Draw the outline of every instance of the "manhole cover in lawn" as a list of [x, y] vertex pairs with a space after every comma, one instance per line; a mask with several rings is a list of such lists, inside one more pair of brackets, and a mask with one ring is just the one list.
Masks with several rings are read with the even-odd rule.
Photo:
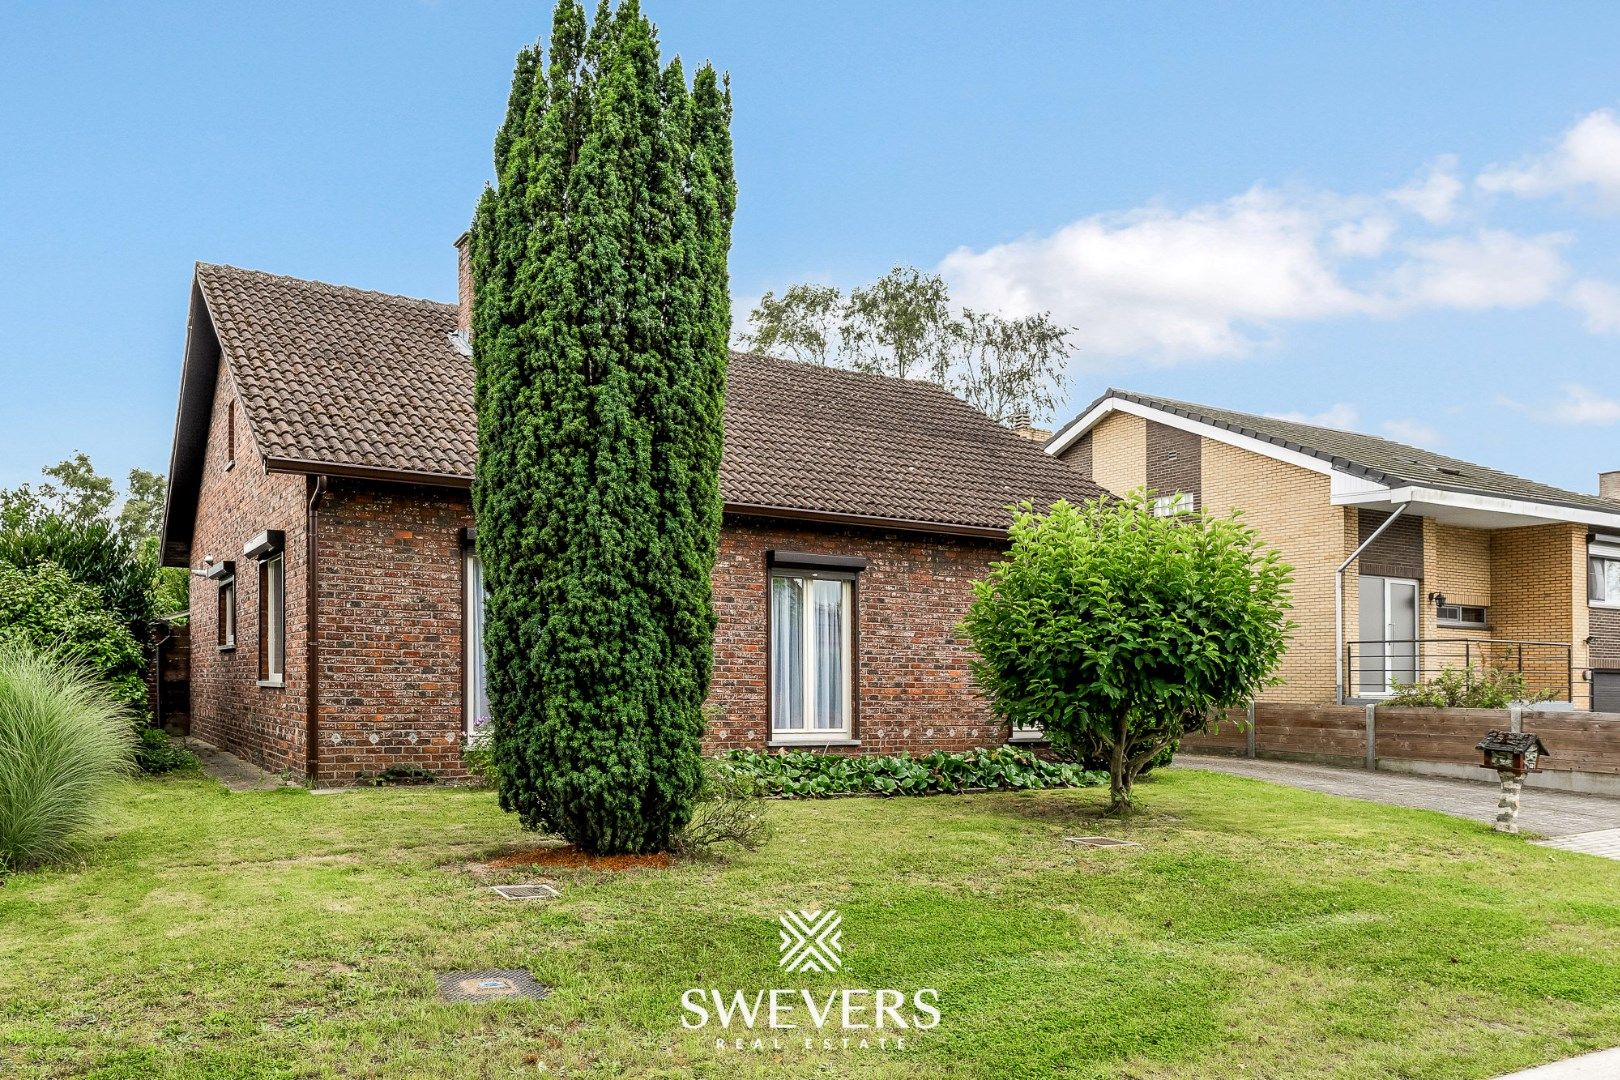
[[543, 998], [549, 994], [550, 988], [538, 983], [529, 971], [522, 969], [491, 969], [493, 970], [439, 972], [436, 976], [438, 996], [445, 1001], [474, 1003], [516, 997]]
[[547, 900], [561, 897], [559, 891], [550, 884], [536, 884], [495, 885], [489, 887], [504, 899], [517, 901], [522, 900]]
[[1136, 842], [1100, 836], [1072, 836], [1063, 838], [1066, 843], [1093, 848], [1103, 848], [1137, 846], [1142, 846]]

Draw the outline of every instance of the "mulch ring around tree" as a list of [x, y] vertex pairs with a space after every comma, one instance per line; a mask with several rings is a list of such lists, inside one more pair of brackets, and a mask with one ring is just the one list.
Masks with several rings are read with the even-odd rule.
[[478, 874], [502, 874], [514, 870], [535, 868], [554, 871], [581, 870], [604, 872], [619, 872], [633, 870], [666, 869], [673, 865], [673, 858], [667, 853], [636, 855], [592, 855], [571, 844], [530, 846], [501, 851], [470, 865], [469, 869]]

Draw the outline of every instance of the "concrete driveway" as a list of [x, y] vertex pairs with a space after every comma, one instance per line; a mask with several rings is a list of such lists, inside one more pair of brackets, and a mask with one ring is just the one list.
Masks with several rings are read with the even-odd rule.
[[[1494, 822], [1499, 789], [1494, 777], [1480, 782], [1283, 761], [1185, 754], [1176, 757], [1176, 766], [1223, 772], [1320, 792], [1393, 805], [1432, 810], [1489, 824]], [[1544, 845], [1620, 860], [1620, 799], [1595, 795], [1527, 788], [1522, 792], [1519, 825], [1523, 830], [1545, 836]]]

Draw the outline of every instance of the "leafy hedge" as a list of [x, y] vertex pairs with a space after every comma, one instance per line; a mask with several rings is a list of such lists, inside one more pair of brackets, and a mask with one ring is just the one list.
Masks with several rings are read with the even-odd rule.
[[1106, 774], [1089, 771], [1078, 765], [1043, 761], [1029, 751], [1005, 747], [960, 752], [935, 751], [916, 757], [903, 753], [891, 756], [851, 756], [800, 751], [769, 753], [747, 750], [731, 750], [720, 760], [737, 775], [753, 779], [761, 794], [811, 798], [847, 794], [907, 795], [952, 794], [975, 789], [1029, 789], [1094, 786], [1106, 782]]
[[140, 644], [117, 613], [107, 606], [99, 589], [75, 579], [68, 571], [47, 560], [22, 569], [0, 559], [0, 641], [78, 661], [105, 681], [115, 698], [134, 715], [144, 715], [147, 703], [143, 656]]

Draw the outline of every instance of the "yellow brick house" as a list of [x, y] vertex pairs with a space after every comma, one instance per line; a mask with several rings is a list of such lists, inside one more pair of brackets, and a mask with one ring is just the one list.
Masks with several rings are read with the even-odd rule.
[[1620, 473], [1602, 474], [1599, 496], [1572, 492], [1377, 437], [1112, 389], [1049, 438], [1044, 449], [1113, 492], [1149, 489], [1165, 515], [1198, 507], [1222, 514], [1237, 509], [1294, 568], [1295, 635], [1281, 668], [1283, 682], [1260, 700], [1305, 704], [1379, 700], [1397, 684], [1434, 676], [1446, 667], [1508, 666], [1576, 708], [1620, 712]]

